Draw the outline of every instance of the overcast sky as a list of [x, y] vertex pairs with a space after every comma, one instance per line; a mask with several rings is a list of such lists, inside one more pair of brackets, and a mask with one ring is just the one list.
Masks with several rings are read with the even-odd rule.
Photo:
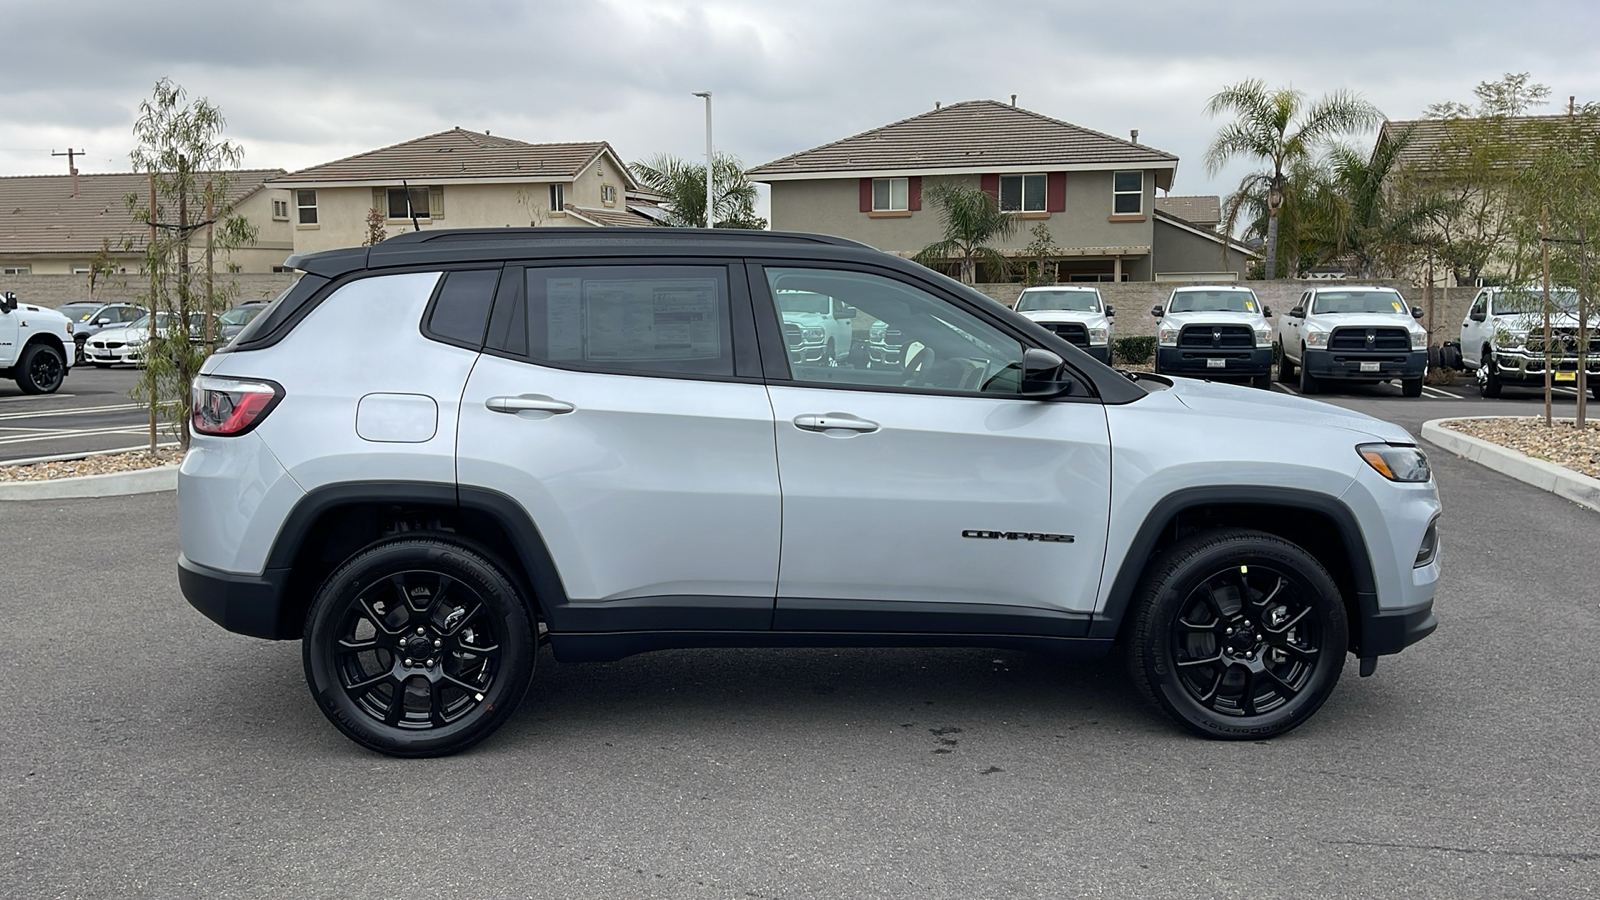
[[702, 103], [691, 91], [714, 91], [716, 145], [755, 165], [952, 102], [1017, 94], [1020, 106], [1121, 137], [1137, 127], [1142, 142], [1181, 157], [1173, 194], [1225, 193], [1246, 170], [1238, 165], [1210, 178], [1201, 159], [1218, 123], [1201, 112], [1208, 97], [1224, 85], [1252, 77], [1318, 94], [1341, 87], [1358, 91], [1391, 118], [1415, 118], [1429, 102], [1470, 99], [1476, 83], [1523, 70], [1553, 89], [1556, 104], [1600, 100], [1600, 4], [1593, 0], [1318, 3], [1103, 2], [798, 0], [515, 2], [508, 0], [275, 0], [271, 3], [2, 0], [5, 41], [0, 64], [0, 175], [66, 172], [50, 150], [86, 149], [82, 172], [126, 171], [137, 104], [161, 75], [220, 106], [248, 167], [301, 168], [459, 125], [531, 142], [607, 140], [629, 161], [661, 152], [692, 156], [704, 153]]

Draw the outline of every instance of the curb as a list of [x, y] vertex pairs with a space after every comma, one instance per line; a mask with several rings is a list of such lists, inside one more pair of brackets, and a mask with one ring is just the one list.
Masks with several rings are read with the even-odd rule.
[[1429, 442], [1469, 460], [1593, 510], [1600, 512], [1600, 480], [1496, 444], [1442, 427], [1443, 423], [1468, 420], [1506, 418], [1502, 416], [1471, 416], [1436, 419], [1424, 422], [1420, 435]]
[[88, 498], [132, 495], [176, 490], [179, 465], [174, 464], [128, 472], [102, 474], [36, 481], [0, 483], [0, 501], [42, 500]]

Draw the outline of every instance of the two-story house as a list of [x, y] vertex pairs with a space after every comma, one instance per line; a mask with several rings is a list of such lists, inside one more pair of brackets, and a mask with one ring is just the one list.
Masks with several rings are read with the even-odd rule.
[[983, 100], [956, 103], [770, 162], [748, 171], [749, 178], [769, 185], [773, 229], [826, 233], [857, 240], [906, 257], [944, 238], [940, 217], [922, 198], [934, 181], [942, 178], [984, 190], [1023, 221], [996, 249], [1009, 256], [1022, 256], [1036, 223], [1046, 224], [1055, 245], [1060, 281], [1187, 280], [1241, 277], [1253, 255], [1243, 246], [1156, 208], [1156, 191], [1170, 189], [1179, 163], [1176, 156], [1132, 141], [1119, 139], [1005, 103]]
[[296, 253], [354, 246], [367, 242], [372, 233], [369, 217], [376, 210], [376, 224], [388, 235], [429, 228], [650, 225], [653, 220], [630, 210], [628, 195], [638, 187], [622, 159], [606, 141], [534, 144], [456, 128], [294, 172], [270, 183], [288, 192]]

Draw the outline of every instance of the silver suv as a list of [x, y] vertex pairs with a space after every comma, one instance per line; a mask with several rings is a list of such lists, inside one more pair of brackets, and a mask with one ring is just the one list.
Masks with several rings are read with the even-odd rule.
[[[1207, 382], [1124, 377], [1034, 322], [939, 274], [849, 241], [810, 235], [733, 231], [538, 228], [410, 233], [371, 247], [292, 257], [303, 278], [207, 363], [194, 385], [193, 443], [179, 479], [180, 586], [192, 605], [236, 633], [302, 641], [305, 674], [317, 706], [347, 737], [384, 754], [427, 757], [468, 748], [504, 722], [525, 693], [541, 643], [562, 661], [609, 660], [665, 647], [984, 646], [1125, 657], [1141, 690], [1183, 726], [1206, 737], [1245, 739], [1281, 734], [1319, 709], [1352, 652], [1363, 671], [1433, 631], [1440, 503], [1424, 456], [1402, 428], [1312, 401]], [[784, 337], [792, 304], [819, 309], [818, 296], [862, 326], [886, 322], [901, 350], [893, 365], [856, 353], [795, 360]]]

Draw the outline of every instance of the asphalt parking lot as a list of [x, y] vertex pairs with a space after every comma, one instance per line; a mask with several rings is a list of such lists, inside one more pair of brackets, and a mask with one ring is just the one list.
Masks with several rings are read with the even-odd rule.
[[[0, 687], [9, 699], [0, 829], [10, 834], [0, 896], [11, 897], [995, 897], [1589, 897], [1600, 880], [1600, 616], [1592, 562], [1600, 557], [1597, 514], [1436, 450], [1431, 454], [1446, 507], [1439, 632], [1361, 679], [1352, 660], [1335, 695], [1309, 724], [1273, 742], [1221, 744], [1188, 737], [1139, 700], [1116, 663], [1070, 664], [1035, 654], [973, 650], [673, 651], [604, 664], [561, 665], [542, 654], [529, 698], [508, 726], [463, 757], [409, 762], [375, 756], [344, 740], [316, 711], [301, 679], [299, 644], [258, 641], [224, 632], [188, 607], [176, 589], [174, 495], [0, 504], [7, 541], [0, 594], [8, 650]], [[1382, 385], [1324, 398], [1406, 424], [1506, 407], [1536, 412], [1536, 396], [1493, 402], [1389, 396]]]
[[[148, 412], [130, 397], [140, 378], [139, 370], [129, 367], [98, 369], [85, 364], [72, 367], [63, 387], [55, 394], [24, 396], [13, 381], [0, 379], [0, 462], [148, 445]], [[175, 439], [169, 428], [160, 428], [157, 439], [163, 442]]]

